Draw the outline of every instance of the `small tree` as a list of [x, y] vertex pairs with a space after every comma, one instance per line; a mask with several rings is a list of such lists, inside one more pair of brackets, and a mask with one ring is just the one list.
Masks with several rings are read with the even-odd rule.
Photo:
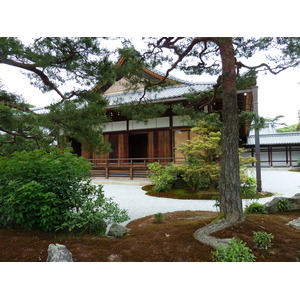
[[219, 178], [220, 167], [221, 149], [220, 140], [221, 142], [221, 133], [212, 126], [203, 121], [200, 121], [197, 127], [192, 128], [192, 131], [196, 133], [196, 135], [193, 139], [181, 144], [178, 150], [184, 154], [186, 161], [183, 167], [183, 178], [193, 190], [195, 190], [206, 187], [217, 187]]

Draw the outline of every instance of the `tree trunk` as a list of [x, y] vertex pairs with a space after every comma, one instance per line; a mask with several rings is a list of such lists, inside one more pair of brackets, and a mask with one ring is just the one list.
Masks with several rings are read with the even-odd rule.
[[219, 40], [218, 46], [219, 45], [222, 64], [223, 90], [223, 97], [222, 120], [223, 124], [222, 133], [222, 155], [220, 181], [220, 211], [225, 214], [225, 219], [231, 223], [245, 220], [244, 219], [240, 187], [239, 158], [238, 144], [239, 140], [238, 115], [237, 93], [236, 86], [235, 57], [231, 38], [224, 38]]
[[218, 38], [216, 42], [220, 49], [222, 64], [223, 90], [223, 97], [222, 120], [223, 125], [222, 132], [222, 155], [220, 181], [220, 211], [224, 214], [224, 218], [199, 229], [193, 234], [194, 238], [205, 244], [216, 248], [220, 245], [228, 246], [229, 239], [221, 239], [210, 236], [210, 234], [228, 227], [244, 220], [240, 187], [239, 154], [238, 147], [239, 139], [238, 116], [238, 112], [236, 84], [235, 61], [234, 51], [231, 38]]

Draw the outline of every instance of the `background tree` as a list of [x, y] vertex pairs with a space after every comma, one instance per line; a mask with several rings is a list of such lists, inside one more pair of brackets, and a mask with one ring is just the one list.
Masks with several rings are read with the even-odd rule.
[[69, 136], [92, 149], [96, 148], [100, 151], [108, 151], [109, 147], [103, 140], [101, 123], [108, 122], [104, 109], [108, 103], [97, 90], [92, 88], [96, 85], [100, 87], [107, 83], [115, 81], [115, 66], [109, 58], [110, 52], [100, 44], [101, 39], [93, 38], [36, 38], [31, 44], [26, 45], [16, 38], [0, 38], [0, 63], [18, 68], [26, 73], [30, 79], [30, 83], [44, 92], [55, 91], [58, 97], [53, 104], [49, 106], [49, 113], [37, 114], [34, 110], [30, 109], [30, 105], [18, 96], [7, 93], [3, 88], [0, 92], [0, 130], [1, 136], [0, 141], [1, 145], [10, 145], [12, 150], [16, 145], [25, 144], [24, 140], [33, 141], [27, 143], [27, 147], [41, 147], [41, 140], [44, 144], [54, 144], [67, 142], [62, 137]]

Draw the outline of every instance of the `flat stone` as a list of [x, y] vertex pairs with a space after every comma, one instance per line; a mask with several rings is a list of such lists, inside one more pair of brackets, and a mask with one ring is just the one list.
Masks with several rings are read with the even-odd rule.
[[132, 230], [128, 228], [117, 224], [112, 224], [107, 234], [109, 236], [119, 238], [121, 237], [125, 234], [131, 231]]
[[288, 221], [289, 226], [290, 226], [296, 229], [300, 230], [300, 218], [293, 220], [289, 222]]

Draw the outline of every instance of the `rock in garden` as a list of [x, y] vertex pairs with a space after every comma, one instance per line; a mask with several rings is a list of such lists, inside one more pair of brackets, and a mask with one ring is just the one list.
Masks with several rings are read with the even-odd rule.
[[289, 205], [288, 211], [289, 210], [296, 210], [300, 209], [300, 193], [298, 193], [293, 196], [294, 197], [289, 198], [285, 197], [274, 197], [272, 201], [265, 203], [266, 211], [267, 209], [268, 213], [275, 213], [279, 212], [277, 205], [278, 202], [282, 199], [288, 201]]
[[72, 255], [72, 253], [67, 249], [65, 245], [57, 244], [50, 244], [48, 247], [48, 256], [46, 261], [49, 262], [73, 262]]
[[117, 224], [112, 224], [107, 234], [109, 236], [113, 237], [117, 237], [117, 238], [121, 237], [125, 234], [131, 231], [132, 230], [128, 228]]
[[292, 228], [299, 229], [300, 231], [300, 218], [293, 220], [289, 222], [288, 221], [289, 226], [294, 227]]

